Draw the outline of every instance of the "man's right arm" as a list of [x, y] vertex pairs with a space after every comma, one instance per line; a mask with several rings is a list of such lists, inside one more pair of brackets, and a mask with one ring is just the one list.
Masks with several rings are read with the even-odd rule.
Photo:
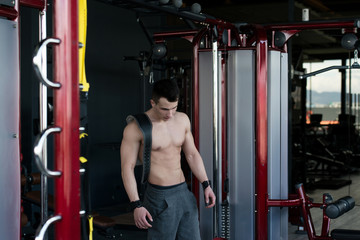
[[[139, 200], [139, 196], [134, 171], [141, 143], [142, 135], [141, 131], [137, 126], [135, 122], [131, 122], [125, 127], [123, 135], [123, 139], [121, 145], [120, 151], [121, 157], [121, 172], [124, 186], [128, 196], [131, 202]], [[146, 218], [147, 218], [151, 221], [153, 221], [150, 213], [143, 207], [134, 209], [134, 220], [137, 227], [142, 229], [146, 229], [151, 227]]]
[[121, 172], [124, 185], [126, 191], [130, 201], [134, 201], [139, 200], [139, 195], [137, 189], [137, 185], [134, 173], [134, 170], [136, 163], [141, 141], [141, 132], [137, 127], [135, 122], [131, 122], [125, 127], [123, 135], [123, 139], [121, 145], [120, 151], [121, 157]]

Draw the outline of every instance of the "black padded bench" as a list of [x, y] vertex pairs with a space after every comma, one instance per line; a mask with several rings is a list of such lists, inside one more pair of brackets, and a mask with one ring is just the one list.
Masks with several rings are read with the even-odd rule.
[[116, 223], [112, 218], [105, 216], [98, 215], [94, 215], [93, 219], [93, 223], [94, 225], [103, 229], [106, 229], [114, 227], [116, 224]]
[[331, 231], [331, 238], [335, 240], [359, 240], [360, 238], [360, 230], [356, 230], [338, 229], [333, 229], [335, 230]]

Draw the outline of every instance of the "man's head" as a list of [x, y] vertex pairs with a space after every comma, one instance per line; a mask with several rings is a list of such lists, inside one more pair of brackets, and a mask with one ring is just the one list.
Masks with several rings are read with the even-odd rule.
[[158, 103], [160, 98], [163, 97], [168, 101], [170, 102], [174, 102], [178, 101], [179, 95], [179, 89], [176, 82], [172, 80], [164, 79], [165, 80], [160, 80], [154, 83], [154, 85], [152, 95], [152, 99], [156, 104]]
[[154, 111], [158, 118], [167, 121], [171, 119], [175, 114], [177, 109], [179, 94], [179, 89], [176, 82], [171, 80], [162, 80], [155, 82], [152, 95], [151, 104]]

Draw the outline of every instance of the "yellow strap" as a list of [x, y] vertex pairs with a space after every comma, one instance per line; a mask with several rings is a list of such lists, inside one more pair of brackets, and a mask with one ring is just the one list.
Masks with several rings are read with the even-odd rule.
[[85, 66], [85, 55], [86, 45], [87, 25], [87, 0], [79, 0], [78, 5], [79, 10], [78, 19], [79, 38], [79, 42], [82, 43], [83, 47], [79, 49], [79, 82], [83, 87], [81, 91], [86, 92], [88, 92], [90, 86], [86, 79]]
[[84, 157], [79, 157], [80, 162], [83, 163], [87, 162], [88, 160]]
[[81, 139], [87, 137], [89, 135], [86, 133], [81, 133], [79, 137], [79, 139]]
[[91, 215], [88, 216], [89, 226], [89, 240], [93, 240], [93, 236], [92, 238], [93, 234], [93, 216]]

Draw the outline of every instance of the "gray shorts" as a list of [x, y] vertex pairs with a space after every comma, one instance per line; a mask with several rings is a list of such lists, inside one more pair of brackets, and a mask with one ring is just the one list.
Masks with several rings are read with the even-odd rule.
[[201, 240], [200, 236], [198, 215], [198, 211], [195, 197], [192, 192], [189, 191], [185, 182], [180, 184], [168, 187], [165, 187], [148, 184], [146, 188], [143, 205], [149, 211], [154, 221], [149, 223], [153, 226], [148, 229], [148, 240]]

